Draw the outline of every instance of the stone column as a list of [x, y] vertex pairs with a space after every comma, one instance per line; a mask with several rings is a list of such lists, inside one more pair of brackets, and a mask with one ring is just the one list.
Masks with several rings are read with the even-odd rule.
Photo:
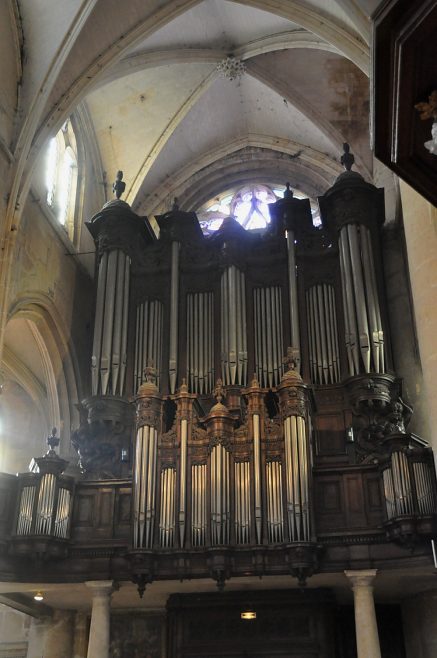
[[88, 640], [87, 617], [86, 613], [82, 612], [76, 612], [74, 623], [74, 635], [73, 658], [87, 658], [88, 644]]
[[90, 629], [87, 658], [109, 658], [110, 631], [110, 600], [113, 589], [113, 581], [89, 581], [84, 584], [91, 589], [93, 597]]
[[32, 618], [29, 631], [28, 640], [27, 658], [43, 658], [44, 654], [44, 650], [45, 638], [48, 627], [50, 621], [49, 618]]
[[373, 581], [378, 571], [374, 570], [344, 571], [351, 583], [353, 588], [357, 649], [357, 658], [381, 658], [381, 655], [378, 632], [373, 595]]
[[56, 610], [49, 624], [45, 635], [44, 658], [72, 658], [73, 633], [73, 612], [61, 610]]

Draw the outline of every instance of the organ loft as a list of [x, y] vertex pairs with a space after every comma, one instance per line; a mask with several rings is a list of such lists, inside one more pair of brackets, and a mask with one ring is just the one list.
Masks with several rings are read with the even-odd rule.
[[[264, 641], [258, 640], [259, 655], [267, 656], [272, 641], [267, 617], [298, 606], [301, 634], [281, 638], [278, 656], [288, 655], [287, 643], [308, 648], [313, 656], [347, 656], [347, 631], [335, 616], [332, 591], [325, 587], [311, 588], [311, 580], [332, 574], [350, 574], [356, 591], [355, 569], [371, 582], [377, 569], [400, 567], [414, 554], [415, 564], [428, 563], [437, 510], [434, 460], [426, 439], [408, 432], [412, 410], [402, 393], [402, 382], [393, 369], [390, 320], [387, 310], [380, 234], [384, 219], [384, 193], [353, 170], [353, 157], [345, 144], [343, 173], [319, 200], [322, 225], [314, 226], [309, 200], [295, 198], [288, 184], [283, 198], [270, 205], [270, 224], [263, 230], [247, 231], [230, 215], [212, 235], [204, 236], [195, 213], [177, 207], [156, 217], [158, 232], [147, 218], [136, 215], [122, 198], [122, 172], [113, 188], [117, 195], [86, 223], [96, 245], [95, 310], [88, 396], [80, 402], [81, 422], [71, 437], [79, 458], [80, 474], [64, 474], [68, 464], [58, 456], [56, 432], [50, 437], [48, 454], [36, 458], [32, 472], [2, 478], [2, 487], [14, 510], [0, 525], [3, 569], [11, 578], [30, 582], [44, 578], [54, 582], [105, 581], [134, 582], [141, 598], [159, 581], [190, 581], [196, 592], [196, 582], [215, 581], [220, 592], [203, 596], [173, 594], [168, 601], [167, 656], [191, 656], [200, 636], [210, 655], [228, 655], [213, 651], [226, 606], [233, 607], [232, 584], [255, 578], [288, 579], [292, 594], [252, 595], [251, 603], [265, 609]], [[188, 607], [209, 630], [209, 635], [189, 635]], [[357, 599], [355, 605], [364, 605], [371, 641], [376, 627], [374, 608]], [[91, 622], [90, 646], [96, 646], [92, 658], [109, 655], [94, 636]], [[241, 648], [250, 656], [250, 637], [243, 634]], [[208, 610], [219, 622], [212, 630]]]

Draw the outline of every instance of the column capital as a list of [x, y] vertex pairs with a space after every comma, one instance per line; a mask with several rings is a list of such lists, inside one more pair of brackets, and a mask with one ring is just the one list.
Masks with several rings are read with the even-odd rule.
[[109, 597], [115, 589], [114, 585], [114, 581], [110, 581], [85, 581], [84, 585], [85, 584], [92, 592], [93, 597], [97, 596], [104, 597]]
[[367, 570], [345, 570], [344, 572], [346, 576], [350, 581], [353, 588], [366, 587], [372, 587], [375, 578], [377, 574], [377, 569], [369, 569]]

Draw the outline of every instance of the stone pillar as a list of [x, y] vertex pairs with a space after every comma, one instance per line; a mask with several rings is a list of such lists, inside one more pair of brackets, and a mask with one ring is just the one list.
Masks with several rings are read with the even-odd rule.
[[45, 637], [50, 622], [49, 618], [32, 618], [29, 631], [28, 640], [27, 658], [43, 658], [44, 652]]
[[109, 658], [110, 630], [110, 600], [113, 589], [113, 581], [89, 581], [84, 584], [91, 589], [93, 598], [92, 603], [91, 623], [90, 628], [87, 658]]
[[381, 658], [381, 654], [375, 610], [372, 584], [377, 572], [376, 570], [362, 570], [358, 571], [344, 571], [351, 583], [353, 588], [357, 649], [357, 658]]
[[87, 658], [88, 644], [88, 626], [86, 613], [82, 612], [77, 612], [75, 616], [74, 625], [74, 635], [73, 658]]
[[72, 658], [73, 633], [73, 612], [61, 610], [56, 610], [49, 624], [45, 635], [44, 658]]

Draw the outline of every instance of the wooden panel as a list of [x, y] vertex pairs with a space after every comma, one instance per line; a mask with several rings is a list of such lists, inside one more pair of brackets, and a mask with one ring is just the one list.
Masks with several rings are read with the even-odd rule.
[[316, 527], [318, 532], [322, 531], [331, 531], [335, 529], [344, 527], [345, 523], [342, 483], [341, 475], [337, 476], [320, 477], [315, 480], [316, 502]]
[[361, 473], [359, 474], [347, 474], [344, 476], [346, 509], [346, 521], [349, 528], [364, 527], [366, 526], [366, 516], [364, 502], [363, 485]]
[[318, 414], [315, 420], [317, 453], [318, 456], [341, 455], [346, 454], [345, 430], [343, 412], [337, 413]]
[[314, 477], [315, 495], [316, 533], [335, 533], [344, 534], [350, 531], [367, 530], [372, 533], [380, 526], [384, 519], [383, 499], [381, 493], [381, 477], [379, 471], [371, 470], [363, 472], [353, 467], [348, 467], [343, 470], [332, 472], [315, 471]]
[[98, 520], [97, 525], [98, 528], [105, 528], [112, 527], [113, 522], [114, 518], [114, 501], [115, 493], [113, 489], [108, 488], [100, 491], [99, 496]]
[[[291, 592], [250, 592], [250, 601], [245, 594], [239, 593], [222, 595], [218, 598], [211, 596], [171, 596], [169, 603], [169, 634], [168, 651], [169, 658], [229, 658], [247, 656], [258, 658], [310, 658], [334, 658], [331, 616], [332, 602], [327, 600], [326, 593], [305, 593], [304, 599]], [[248, 607], [256, 611], [256, 619], [249, 621], [240, 620], [241, 610]], [[193, 605], [197, 598], [198, 605]]]
[[95, 492], [85, 494], [77, 494], [75, 498], [74, 519], [74, 527], [92, 527], [94, 523], [95, 500], [96, 496]]
[[365, 473], [363, 479], [364, 483], [365, 497], [366, 501], [367, 517], [369, 525], [380, 525], [385, 519], [384, 501], [383, 499], [381, 477], [379, 473]]

